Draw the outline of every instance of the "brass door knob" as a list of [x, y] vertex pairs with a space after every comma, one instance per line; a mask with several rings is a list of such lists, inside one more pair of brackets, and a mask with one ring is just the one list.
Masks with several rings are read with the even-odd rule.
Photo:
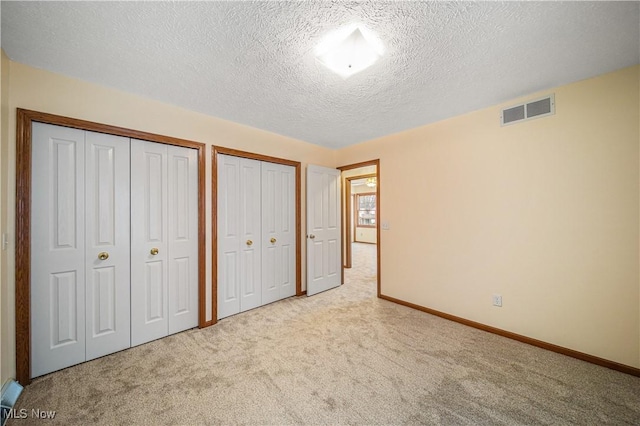
[[251, 246], [253, 244], [252, 240], [247, 240], [246, 243], [247, 246]]
[[272, 244], [276, 243], [277, 240], [275, 240], [277, 239], [272, 237], [270, 240], [270, 241]]
[[309, 237], [311, 239], [315, 239], [315, 235], [314, 234], [310, 234]]
[[98, 258], [101, 260], [105, 260], [109, 258], [109, 254], [106, 252], [101, 252], [98, 254]]
[[158, 248], [153, 248], [150, 250], [150, 254], [155, 256], [155, 254], [156, 256], [159, 252]]

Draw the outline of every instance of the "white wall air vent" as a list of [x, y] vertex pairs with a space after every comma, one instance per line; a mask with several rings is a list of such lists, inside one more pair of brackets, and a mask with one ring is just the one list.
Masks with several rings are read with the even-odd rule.
[[501, 115], [501, 125], [503, 126], [523, 121], [555, 114], [555, 101], [554, 94], [552, 94], [542, 98], [507, 108], [502, 110]]

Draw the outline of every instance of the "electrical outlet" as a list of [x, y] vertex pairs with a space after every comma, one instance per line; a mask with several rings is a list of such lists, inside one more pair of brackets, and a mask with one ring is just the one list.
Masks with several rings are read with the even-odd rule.
[[502, 296], [497, 294], [494, 294], [493, 297], [493, 306], [500, 307], [502, 307]]

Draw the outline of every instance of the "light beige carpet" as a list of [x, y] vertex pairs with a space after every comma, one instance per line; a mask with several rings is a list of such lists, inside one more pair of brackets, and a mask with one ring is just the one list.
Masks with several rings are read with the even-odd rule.
[[191, 330], [36, 379], [21, 395], [17, 408], [56, 410], [55, 421], [14, 420], [9, 424], [173, 424], [386, 424], [574, 424], [583, 425], [618, 424], [640, 424], [640, 379], [471, 328], [375, 298], [375, 246], [355, 244], [355, 269], [348, 272], [345, 286], [311, 297], [292, 298], [219, 321], [218, 325], [202, 330]]

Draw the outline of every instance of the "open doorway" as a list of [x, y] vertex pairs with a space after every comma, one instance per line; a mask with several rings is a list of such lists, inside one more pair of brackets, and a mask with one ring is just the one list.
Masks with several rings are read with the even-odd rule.
[[379, 177], [379, 160], [374, 160], [367, 162], [341, 167], [343, 186], [342, 218], [343, 270], [343, 283], [368, 286], [380, 296], [380, 236]]

